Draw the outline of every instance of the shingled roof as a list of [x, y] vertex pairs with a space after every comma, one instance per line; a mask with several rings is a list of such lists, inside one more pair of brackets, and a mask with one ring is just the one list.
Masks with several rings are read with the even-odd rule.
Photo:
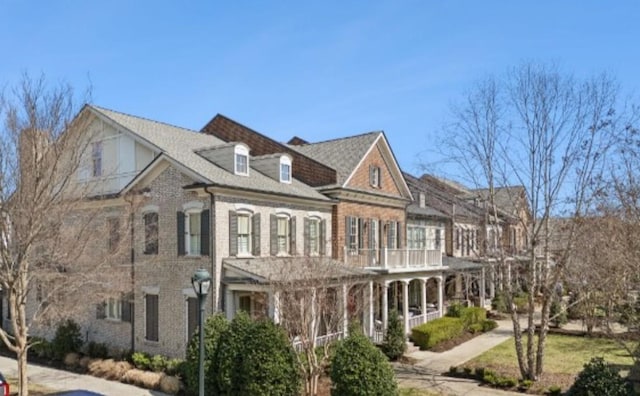
[[353, 172], [367, 152], [375, 142], [382, 135], [382, 131], [377, 131], [348, 137], [331, 140], [309, 144], [299, 145], [289, 145], [289, 147], [303, 154], [336, 170], [337, 172], [337, 185], [342, 186]]
[[242, 189], [274, 194], [326, 201], [328, 198], [318, 192], [313, 188], [295, 179], [290, 183], [280, 183], [252, 168], [248, 176], [241, 176], [231, 173], [209, 161], [196, 152], [202, 149], [227, 144], [216, 137], [195, 131], [91, 105], [85, 107], [105, 121], [114, 125], [137, 136], [169, 158], [191, 171], [200, 178], [197, 182], [218, 186]]

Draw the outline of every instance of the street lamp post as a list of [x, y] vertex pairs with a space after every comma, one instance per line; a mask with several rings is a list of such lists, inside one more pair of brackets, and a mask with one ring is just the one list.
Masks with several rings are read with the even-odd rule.
[[204, 319], [205, 301], [211, 285], [211, 275], [204, 269], [198, 269], [193, 275], [191, 279], [192, 285], [197, 296], [198, 296], [199, 308], [199, 373], [198, 377], [199, 379], [199, 396], [204, 396], [204, 334], [203, 325]]

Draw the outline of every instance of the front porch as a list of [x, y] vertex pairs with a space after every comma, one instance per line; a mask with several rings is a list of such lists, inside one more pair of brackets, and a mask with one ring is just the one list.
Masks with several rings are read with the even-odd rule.
[[387, 248], [377, 249], [351, 249], [345, 248], [344, 255], [345, 264], [354, 267], [377, 271], [383, 270], [388, 271], [398, 271], [407, 270], [414, 271], [424, 269], [436, 269], [442, 267], [442, 254], [441, 250], [433, 249], [391, 249]]

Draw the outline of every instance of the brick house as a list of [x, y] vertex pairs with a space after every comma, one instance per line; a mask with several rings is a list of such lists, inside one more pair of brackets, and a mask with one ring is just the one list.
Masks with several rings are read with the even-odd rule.
[[[379, 336], [387, 324], [389, 309], [398, 310], [405, 322], [405, 328], [408, 333], [411, 327], [427, 320], [427, 312], [432, 318], [441, 315], [443, 303], [442, 254], [440, 249], [422, 247], [408, 249], [406, 245], [407, 217], [406, 207], [411, 203], [412, 196], [390, 146], [383, 132], [374, 132], [311, 144], [296, 136], [286, 144], [277, 142], [260, 133], [221, 115], [217, 115], [201, 130], [228, 142], [236, 140], [250, 141], [257, 152], [265, 156], [279, 151], [291, 155], [295, 163], [306, 165], [297, 167], [298, 177], [335, 202], [332, 214], [332, 231], [331, 238], [333, 257], [351, 268], [361, 268], [377, 274], [376, 280], [370, 287], [369, 318], [363, 321], [368, 325], [367, 332], [374, 337]], [[437, 295], [435, 307], [427, 311], [427, 282], [432, 290], [430, 296]]]
[[[275, 296], [268, 283], [286, 270], [287, 266], [304, 266], [311, 256], [315, 269], [331, 268], [333, 277], [339, 282], [341, 277], [366, 281], [372, 274], [361, 269], [346, 268], [332, 259], [332, 210], [335, 202], [320, 192], [295, 178], [297, 164], [285, 152], [259, 156], [243, 141], [225, 142], [213, 136], [94, 106], [85, 106], [77, 117], [90, 117], [89, 128], [96, 133], [86, 160], [87, 166], [78, 170], [78, 181], [92, 186], [93, 204], [105, 212], [105, 219], [123, 217], [127, 205], [132, 205], [134, 220], [130, 230], [120, 230], [118, 240], [123, 253], [112, 257], [129, 277], [130, 288], [126, 294], [115, 295], [96, 307], [88, 307], [85, 315], [78, 318], [89, 341], [104, 342], [113, 347], [171, 356], [184, 356], [187, 342], [197, 323], [198, 305], [190, 280], [196, 269], [205, 268], [212, 274], [212, 286], [205, 309], [210, 313], [224, 310], [231, 319], [239, 309], [256, 316], [269, 316], [277, 320], [277, 313], [272, 302]], [[91, 253], [97, 257], [107, 254], [115, 229], [106, 222], [104, 246], [99, 246]]]

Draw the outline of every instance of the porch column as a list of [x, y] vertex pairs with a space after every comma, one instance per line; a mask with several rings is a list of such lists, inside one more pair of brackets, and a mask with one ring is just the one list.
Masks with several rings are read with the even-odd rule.
[[387, 330], [388, 320], [388, 293], [389, 285], [388, 281], [383, 281], [382, 285], [381, 283], [382, 289], [382, 323], [383, 331], [385, 334]]
[[484, 266], [482, 269], [481, 267], [480, 291], [479, 297], [480, 301], [480, 306], [484, 308], [485, 306], [485, 289], [486, 285], [485, 272]]
[[455, 288], [455, 298], [461, 300], [464, 296], [463, 297], [462, 282], [462, 274], [458, 273], [455, 276], [455, 282], [454, 280]]
[[342, 301], [343, 329], [343, 333], [344, 337], [347, 337], [348, 335], [349, 318], [348, 317], [349, 312], [348, 311], [348, 289], [346, 284], [342, 284]]
[[495, 298], [495, 291], [496, 275], [495, 266], [494, 264], [490, 264], [490, 271], [489, 288], [490, 288], [489, 292], [489, 296], [491, 299]]
[[401, 279], [403, 294], [403, 314], [405, 334], [408, 334], [410, 330], [409, 327], [409, 285], [410, 280], [404, 279], [402, 281]]
[[367, 334], [369, 337], [373, 337], [374, 333], [374, 284], [371, 280], [368, 283], [368, 298], [367, 319]]
[[427, 284], [429, 279], [428, 277], [426, 278], [422, 278], [420, 279], [421, 287], [421, 312], [423, 316], [425, 322], [426, 322], [427, 306]]
[[269, 314], [272, 319], [274, 323], [278, 324], [280, 321], [280, 291], [269, 292]]
[[225, 311], [226, 317], [228, 320], [232, 320], [235, 315], [235, 306], [234, 295], [233, 291], [228, 288], [230, 287], [226, 287], [225, 294]]
[[438, 282], [438, 306], [439, 316], [442, 317], [443, 315], [443, 309], [444, 289], [444, 280], [442, 276], [441, 276], [436, 277], [436, 278]]

